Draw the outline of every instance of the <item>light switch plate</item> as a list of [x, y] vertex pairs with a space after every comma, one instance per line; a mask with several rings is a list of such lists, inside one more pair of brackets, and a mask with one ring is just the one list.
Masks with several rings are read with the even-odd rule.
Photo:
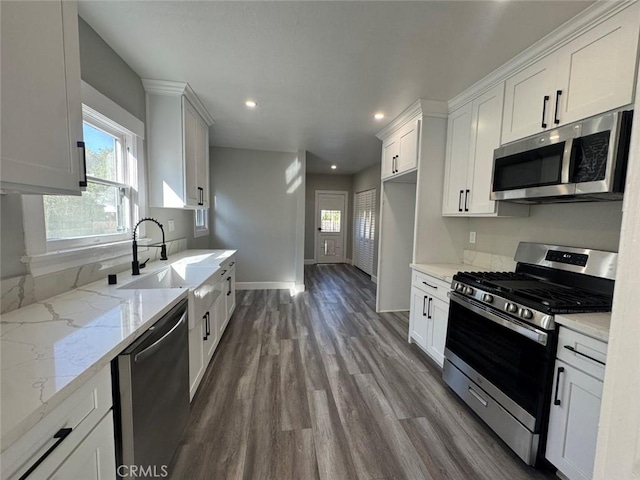
[[469, 234], [469, 241], [471, 244], [475, 244], [476, 242], [476, 233], [475, 231], [471, 231]]
[[171, 232], [175, 231], [175, 222], [173, 219], [169, 219], [171, 220], [168, 220], [168, 231]]

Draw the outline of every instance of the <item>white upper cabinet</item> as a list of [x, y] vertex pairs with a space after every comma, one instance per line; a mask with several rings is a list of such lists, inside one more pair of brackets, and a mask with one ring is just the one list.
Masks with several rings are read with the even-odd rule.
[[638, 48], [639, 12], [640, 4], [634, 3], [612, 16], [604, 16], [602, 20], [553, 52], [507, 79], [504, 106], [504, 121], [502, 133], [502, 144], [508, 143], [553, 128], [570, 123], [629, 104], [633, 101]]
[[443, 216], [519, 216], [528, 214], [528, 207], [514, 204], [501, 204], [490, 200], [494, 150], [499, 147], [504, 93], [504, 84], [501, 83], [450, 114], [448, 120], [447, 143], [443, 205]]
[[208, 127], [213, 124], [213, 120], [191, 88], [185, 83], [142, 79], [147, 95], [147, 134], [148, 156], [149, 202], [151, 207], [203, 209], [208, 208], [210, 200], [209, 183], [209, 146]]
[[443, 207], [443, 214], [464, 214], [464, 198], [467, 182], [467, 174], [469, 158], [469, 149], [471, 133], [471, 122], [472, 104], [470, 103], [451, 113], [448, 120], [447, 137], [447, 144], [445, 170], [445, 181]]
[[0, 186], [3, 192], [81, 195], [81, 181], [86, 181], [84, 167], [80, 68], [77, 3], [68, 1], [24, 2], [0, 2], [1, 22], [1, 60], [2, 64], [1, 89], [2, 120], [1, 125], [1, 162], [2, 178]]
[[504, 100], [504, 121], [502, 131], [502, 143], [507, 143], [539, 132], [549, 127], [551, 116], [550, 111], [553, 105], [552, 96], [555, 86], [555, 63], [554, 58], [546, 57], [506, 80], [506, 92]]
[[398, 176], [416, 169], [418, 164], [419, 145], [420, 135], [420, 119], [413, 119], [402, 126], [394, 133], [383, 140], [382, 157], [382, 179]]

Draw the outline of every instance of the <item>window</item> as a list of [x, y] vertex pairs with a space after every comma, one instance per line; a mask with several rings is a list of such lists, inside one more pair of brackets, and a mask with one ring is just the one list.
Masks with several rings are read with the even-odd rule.
[[86, 151], [87, 187], [81, 196], [43, 196], [46, 239], [48, 251], [81, 246], [108, 243], [128, 239], [131, 234], [133, 218], [133, 208], [132, 194], [137, 183], [136, 178], [135, 144], [133, 135], [116, 123], [84, 106], [83, 111], [83, 133]]
[[209, 232], [208, 227], [208, 209], [198, 209], [194, 211], [194, 222], [195, 226], [194, 231], [194, 236], [197, 237], [208, 235]]
[[321, 210], [321, 228], [323, 233], [340, 233], [341, 227], [341, 210]]

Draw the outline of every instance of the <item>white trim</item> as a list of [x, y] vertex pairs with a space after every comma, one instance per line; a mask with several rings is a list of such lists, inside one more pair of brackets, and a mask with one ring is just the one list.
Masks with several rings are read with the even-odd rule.
[[378, 279], [377, 276], [373, 275], [371, 275], [371, 281], [376, 284], [378, 283]]
[[306, 291], [306, 288], [304, 283], [300, 284], [296, 283], [295, 285], [295, 289], [296, 293], [301, 293]]
[[144, 123], [87, 83], [82, 80], [81, 93], [82, 103], [91, 109], [97, 117], [108, 123], [117, 123], [134, 135], [142, 139], [145, 139], [145, 127]]
[[345, 210], [344, 215], [341, 220], [343, 224], [341, 227], [343, 236], [342, 241], [343, 262], [346, 263], [348, 259], [346, 257], [346, 247], [348, 226], [347, 224], [349, 201], [348, 191], [324, 190], [315, 190], [314, 193], [315, 200], [314, 205], [314, 216], [315, 220], [314, 225], [314, 264], [320, 263], [317, 260], [318, 243], [317, 245], [318, 237], [318, 229], [319, 225], [318, 212], [318, 198], [319, 194], [339, 194], [344, 196], [345, 202]]
[[556, 51], [585, 32], [636, 2], [614, 1], [598, 1], [584, 10], [507, 62], [453, 98], [448, 103], [448, 112], [450, 113], [473, 100], [498, 84], [544, 57]]
[[409, 310], [407, 309], [399, 309], [395, 310], [380, 310], [375, 313], [392, 313], [405, 312], [409, 312]]
[[418, 99], [401, 113], [381, 130], [376, 135], [377, 138], [384, 141], [409, 122], [422, 116], [448, 119], [448, 106], [447, 102], [436, 101], [423, 99]]
[[[194, 209], [194, 238], [204, 237], [209, 235], [209, 214], [208, 209]], [[205, 219], [205, 226], [200, 228], [197, 224], [197, 213], [199, 210], [203, 210], [206, 212]]]
[[280, 289], [284, 289], [288, 290], [297, 289], [298, 286], [293, 282], [236, 282], [236, 290], [263, 290]]
[[184, 95], [198, 112], [204, 121], [210, 126], [214, 125], [215, 121], [195, 92], [187, 82], [179, 82], [150, 79], [142, 79], [143, 86], [146, 92], [154, 94], [174, 96], [179, 95]]
[[304, 259], [304, 265], [314, 265], [316, 263], [315, 259]]

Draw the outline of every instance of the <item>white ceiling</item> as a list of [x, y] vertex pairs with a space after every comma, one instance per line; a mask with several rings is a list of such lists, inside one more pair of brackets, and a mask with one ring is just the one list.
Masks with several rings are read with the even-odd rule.
[[[381, 143], [373, 135], [419, 97], [447, 101], [588, 6], [590, 1], [518, 1], [332, 2], [92, 1], [80, 1], [80, 14], [141, 77], [189, 82], [216, 121], [210, 132], [211, 145], [281, 151], [309, 150], [308, 171], [330, 173], [329, 164], [339, 165], [335, 173], [353, 173], [379, 161]], [[252, 111], [243, 106], [247, 98], [258, 100], [258, 108]], [[372, 119], [377, 110], [387, 114], [382, 122]]]

